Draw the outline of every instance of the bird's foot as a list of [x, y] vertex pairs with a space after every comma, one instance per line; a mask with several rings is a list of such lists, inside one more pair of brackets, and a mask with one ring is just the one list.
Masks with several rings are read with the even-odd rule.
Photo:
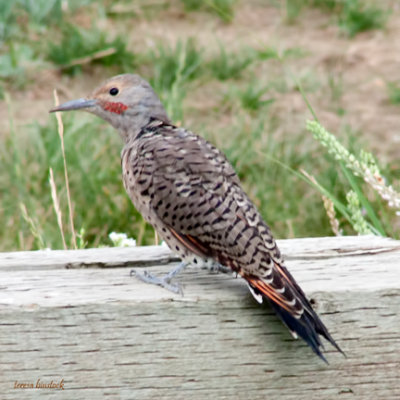
[[131, 270], [130, 276], [134, 276], [145, 283], [154, 284], [160, 286], [174, 293], [183, 295], [183, 292], [179, 284], [175, 283], [171, 283], [171, 281], [167, 274], [161, 277], [158, 277], [152, 274], [147, 271], [140, 273], [136, 270]]
[[154, 284], [162, 287], [174, 293], [183, 295], [183, 291], [181, 287], [178, 283], [171, 283], [172, 278], [177, 275], [180, 271], [186, 267], [186, 263], [182, 262], [174, 269], [167, 274], [161, 277], [158, 277], [152, 274], [147, 271], [141, 273], [134, 269], [130, 271], [130, 275], [135, 277], [142, 281], [150, 284]]

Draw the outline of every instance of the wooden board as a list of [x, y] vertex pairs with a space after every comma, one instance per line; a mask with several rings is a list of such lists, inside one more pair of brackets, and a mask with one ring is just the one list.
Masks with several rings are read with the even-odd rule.
[[[243, 281], [230, 275], [212, 274], [203, 270], [188, 269], [177, 278], [184, 290], [184, 297], [141, 282], [129, 276], [131, 266], [162, 274], [172, 268], [177, 259], [164, 247], [119, 248], [86, 250], [8, 253], [0, 254], [0, 399], [101, 399], [380, 399], [400, 399], [400, 242], [376, 237], [341, 237], [286, 240], [278, 242], [287, 260], [287, 266], [309, 296], [333, 336], [347, 354], [347, 360], [327, 344], [326, 356], [331, 364], [325, 366], [301, 340], [294, 340], [268, 307], [260, 307], [253, 299]], [[41, 383], [59, 383], [62, 378], [64, 390], [14, 388], [23, 383], [36, 385], [39, 378]]]

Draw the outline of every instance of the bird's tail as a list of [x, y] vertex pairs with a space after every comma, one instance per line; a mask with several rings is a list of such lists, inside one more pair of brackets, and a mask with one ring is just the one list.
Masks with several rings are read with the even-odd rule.
[[304, 312], [300, 319], [295, 318], [287, 311], [269, 299], [268, 300], [273, 309], [278, 316], [290, 330], [294, 336], [300, 336], [324, 362], [328, 363], [321, 350], [325, 350], [321, 340], [320, 335], [330, 342], [339, 352], [344, 353], [329, 333], [327, 329], [315, 312], [309, 313], [308, 310]]
[[277, 266], [281, 271], [280, 275], [284, 284], [285, 290], [273, 288], [267, 284], [260, 278], [244, 276], [254, 297], [261, 303], [264, 299], [268, 301], [277, 315], [281, 319], [291, 332], [296, 339], [299, 335], [323, 361], [328, 363], [321, 350], [324, 350], [320, 335], [328, 341], [340, 352], [345, 355], [341, 349], [329, 333], [327, 329], [313, 308], [303, 292], [286, 268], [282, 266]]

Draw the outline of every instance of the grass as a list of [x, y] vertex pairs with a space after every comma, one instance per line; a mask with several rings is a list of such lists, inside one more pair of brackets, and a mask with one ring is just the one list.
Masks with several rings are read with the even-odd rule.
[[400, 87], [397, 83], [391, 82], [390, 81], [387, 85], [388, 96], [391, 103], [395, 105], [399, 105], [400, 103]]
[[0, 44], [7, 40], [15, 34], [17, 27], [15, 23], [16, 17], [13, 6], [13, 2], [5, 0], [0, 0]]
[[8, 52], [0, 55], [0, 80], [10, 82], [12, 82], [13, 87], [18, 88], [23, 88], [30, 81], [30, 70], [32, 70], [36, 63], [34, 50], [29, 45], [18, 43], [10, 44], [8, 48]]
[[146, 58], [146, 63], [152, 66], [152, 76], [150, 82], [156, 92], [158, 93], [164, 104], [168, 113], [174, 121], [182, 121], [183, 117], [182, 104], [184, 98], [186, 94], [186, 84], [195, 79], [201, 74], [202, 52], [198, 47], [194, 39], [190, 38], [185, 41], [178, 41], [175, 47], [165, 46], [160, 43], [155, 50], [151, 52]]
[[339, 15], [339, 25], [343, 31], [344, 31], [351, 37], [352, 37], [361, 32], [370, 30], [383, 28], [386, 22], [387, 14], [383, 9], [375, 5], [369, 5], [357, 0], [345, 0], [342, 10]]
[[269, 88], [266, 86], [259, 86], [257, 82], [250, 82], [245, 88], [241, 89], [237, 87], [233, 86], [229, 89], [225, 96], [224, 102], [229, 103], [233, 99], [237, 100], [239, 104], [239, 108], [251, 112], [255, 112], [270, 105], [275, 101], [268, 94]]
[[341, 30], [351, 38], [361, 32], [384, 28], [388, 17], [388, 12], [379, 5], [367, 1], [353, 0], [309, 0], [305, 1], [299, 0], [285, 0], [285, 18], [290, 23], [295, 23], [300, 16], [303, 9], [307, 7], [314, 7], [319, 8], [328, 13], [332, 14]]
[[108, 40], [108, 34], [95, 29], [89, 30], [84, 30], [68, 23], [62, 30], [62, 40], [58, 43], [50, 42], [47, 53], [48, 60], [61, 67], [66, 73], [73, 74], [80, 72], [83, 64], [96, 63], [106, 67], [117, 65], [120, 72], [128, 71], [133, 69], [135, 59], [134, 54], [126, 49], [126, 44], [122, 37], [118, 36], [112, 40]]
[[222, 81], [230, 79], [238, 79], [241, 75], [244, 70], [254, 61], [255, 55], [252, 49], [244, 49], [236, 53], [228, 52], [224, 46], [220, 43], [219, 49], [219, 53], [212, 58], [208, 64], [208, 68], [212, 76], [217, 79]]
[[222, 21], [228, 23], [233, 21], [234, 15], [234, 7], [237, 0], [180, 0], [183, 4], [186, 11], [205, 11], [217, 15]]
[[[328, 189], [324, 188], [314, 180], [311, 181], [321, 192], [325, 196], [329, 198], [343, 216], [352, 226], [355, 231], [360, 234], [373, 234], [383, 236], [394, 235], [393, 228], [390, 224], [386, 227], [382, 226], [381, 219], [387, 220], [389, 215], [393, 217], [400, 211], [400, 193], [387, 183], [381, 173], [376, 161], [371, 153], [361, 150], [359, 156], [356, 156], [342, 145], [338, 141], [335, 136], [330, 133], [316, 121], [307, 121], [307, 128], [322, 145], [327, 148], [328, 152], [340, 168], [346, 180], [347, 191], [346, 196], [347, 204], [343, 203]], [[377, 195], [373, 200], [367, 190], [372, 189]], [[383, 214], [379, 218], [375, 211], [376, 209], [380, 209]], [[384, 210], [384, 205], [388, 206]]]
[[[0, 189], [3, 194], [0, 218], [8, 222], [0, 227], [1, 246], [2, 250], [13, 248], [37, 248], [42, 247], [63, 248], [62, 238], [59, 232], [57, 217], [54, 212], [49, 181], [49, 168], [53, 169], [55, 183], [63, 216], [63, 224], [66, 230], [67, 247], [73, 247], [72, 233], [69, 227], [67, 201], [64, 177], [64, 165], [55, 118], [51, 117], [47, 125], [42, 126], [35, 124], [22, 131], [13, 131], [4, 139], [0, 154], [0, 164], [10, 173], [1, 175]], [[100, 122], [82, 113], [78, 119], [68, 115], [64, 118], [65, 128], [65, 151], [68, 168], [71, 196], [73, 204], [75, 226], [78, 233], [84, 227], [86, 240], [92, 247], [107, 242], [108, 233], [112, 231], [132, 232], [136, 238], [143, 221], [123, 191], [119, 161], [120, 138], [111, 130], [100, 126]], [[34, 234], [32, 227], [20, 213], [20, 204], [26, 208], [28, 217], [34, 222], [38, 234]], [[149, 239], [152, 235], [151, 228], [145, 228], [145, 234]], [[101, 139], [96, 136], [101, 129]]]
[[[55, 74], [58, 82], [82, 82], [89, 75], [103, 71], [104, 76], [125, 72], [137, 72], [148, 78], [163, 101], [171, 119], [206, 137], [224, 151], [238, 173], [245, 189], [278, 237], [324, 236], [337, 232], [349, 234], [370, 232], [399, 237], [398, 226], [393, 223], [396, 213], [396, 190], [384, 182], [399, 182], [400, 171], [392, 165], [379, 165], [361, 151], [365, 144], [361, 142], [360, 134], [343, 125], [338, 128], [340, 140], [324, 147], [330, 137], [322, 128], [313, 127], [316, 141], [305, 127], [305, 118], [289, 128], [286, 121], [299, 113], [298, 103], [291, 114], [281, 110], [283, 102], [304, 90], [315, 105], [315, 94], [323, 91], [327, 109], [333, 110], [339, 120], [348, 112], [343, 103], [348, 89], [344, 75], [331, 73], [321, 77], [312, 66], [297, 68], [302, 58], [310, 55], [307, 49], [285, 47], [279, 43], [239, 43], [233, 48], [220, 39], [214, 47], [191, 38], [180, 37], [174, 42], [158, 37], [143, 37], [144, 46], [131, 45], [123, 34], [133, 21], [152, 25], [167, 15], [178, 15], [191, 21], [215, 15], [213, 21], [219, 29], [228, 30], [235, 21], [237, 6], [235, 1], [189, 1], [156, 3], [162, 11], [153, 13], [135, 8], [135, 13], [124, 19], [106, 2], [69, 2], [66, 10], [58, 0], [9, 2], [0, 0], [0, 38], [5, 46], [0, 54], [0, 87], [8, 113], [9, 124], [0, 135], [0, 221], [0, 250], [89, 247], [112, 244], [109, 237], [110, 232], [120, 232], [136, 240], [138, 245], [155, 243], [154, 232], [133, 207], [122, 186], [119, 157], [121, 142], [115, 131], [105, 123], [84, 113], [63, 115], [65, 157], [62, 150], [55, 117], [51, 115], [42, 123], [21, 124], [16, 118], [18, 107], [17, 91], [38, 89], [34, 75], [41, 69]], [[344, 31], [367, 14], [374, 4], [357, 7], [362, 16], [334, 0], [327, 2], [310, 1], [293, 3], [287, 0], [286, 5], [293, 8], [294, 24], [305, 7], [322, 7], [339, 21], [341, 14]], [[400, 103], [398, 84], [390, 83], [387, 90], [390, 103]], [[348, 162], [350, 155], [373, 172], [371, 179], [365, 168], [355, 173]], [[331, 150], [338, 142], [348, 153], [340, 161]], [[111, 34], [107, 29], [91, 28], [97, 19], [114, 27]], [[77, 28], [76, 19], [88, 17], [84, 28]], [[347, 31], [349, 37], [360, 31], [358, 27]], [[69, 187], [67, 191], [64, 162], [67, 166]], [[69, 99], [68, 86], [62, 98]], [[292, 82], [293, 68], [298, 82]]]
[[34, 24], [39, 25], [50, 22], [55, 23], [59, 23], [62, 18], [62, 5], [60, 0], [37, 0], [33, 1], [29, 0], [19, 0], [19, 6], [26, 14], [29, 18], [30, 22]]
[[[131, 68], [133, 64], [133, 55], [125, 50], [125, 42], [119, 37], [109, 41], [106, 34], [96, 29], [90, 30], [78, 29], [76, 25], [70, 22], [79, 8], [92, 2], [92, 0], [81, 2], [74, 0], [64, 3], [60, 0], [22, 0], [16, 1], [0, 0], [0, 95], [4, 92], [5, 88], [16, 88], [21, 89], [34, 79], [38, 70], [49, 67], [47, 60], [64, 69], [64, 72], [69, 73], [79, 71], [82, 63], [96, 62], [106, 66], [117, 64], [121, 67]], [[103, 56], [97, 54], [105, 50], [114, 50]], [[95, 8], [99, 14], [102, 7]], [[99, 15], [93, 12], [94, 19]], [[54, 40], [61, 36], [60, 42]]]

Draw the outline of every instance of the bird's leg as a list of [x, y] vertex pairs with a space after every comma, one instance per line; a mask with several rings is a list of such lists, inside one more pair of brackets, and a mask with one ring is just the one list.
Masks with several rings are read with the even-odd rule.
[[183, 295], [183, 292], [179, 284], [175, 283], [171, 283], [172, 278], [181, 272], [188, 264], [182, 261], [179, 265], [162, 277], [158, 277], [146, 271], [142, 273], [137, 272], [137, 270], [131, 270], [130, 273], [131, 276], [135, 276], [142, 281], [148, 283], [158, 285], [174, 293], [179, 293]]
[[206, 269], [210, 271], [212, 273], [228, 273], [232, 272], [232, 269], [228, 267], [224, 266], [219, 263], [215, 261], [210, 265], [210, 264], [204, 266], [202, 269]]
[[[162, 277], [158, 277], [152, 274], [147, 271], [140, 273], [134, 269], [130, 271], [130, 276], [136, 276], [140, 280], [147, 283], [158, 285], [174, 293], [179, 293], [183, 295], [183, 291], [178, 283], [171, 283], [171, 280], [183, 270], [188, 264], [188, 263], [182, 261], [179, 265], [169, 272]], [[228, 273], [233, 271], [231, 269], [222, 265], [217, 262], [212, 262], [214, 263], [206, 265], [201, 269], [206, 269], [213, 273]]]

